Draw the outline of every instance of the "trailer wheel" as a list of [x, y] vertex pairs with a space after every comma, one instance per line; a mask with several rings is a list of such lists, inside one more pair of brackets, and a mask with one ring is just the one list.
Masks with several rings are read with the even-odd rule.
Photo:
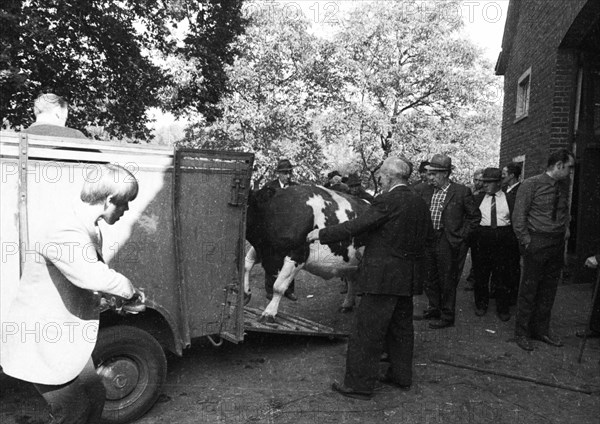
[[148, 333], [135, 327], [120, 325], [100, 329], [95, 349], [92, 355], [97, 372], [101, 377], [107, 393], [102, 417], [105, 422], [117, 424], [124, 424], [140, 417], [150, 409], [159, 397], [161, 389], [166, 377], [166, 358], [162, 348], [155, 338]]

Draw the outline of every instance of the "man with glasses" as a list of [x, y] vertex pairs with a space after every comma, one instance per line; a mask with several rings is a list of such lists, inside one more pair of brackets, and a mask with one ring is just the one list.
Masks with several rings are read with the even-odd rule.
[[529, 338], [536, 339], [553, 346], [560, 347], [563, 343], [550, 333], [550, 319], [563, 261], [564, 248], [570, 219], [569, 212], [569, 179], [575, 164], [573, 153], [566, 149], [561, 149], [551, 153], [544, 173], [526, 179], [518, 190], [513, 217], [513, 228], [519, 243], [524, 265], [524, 275], [518, 296], [515, 335], [517, 345], [527, 351], [534, 350]]

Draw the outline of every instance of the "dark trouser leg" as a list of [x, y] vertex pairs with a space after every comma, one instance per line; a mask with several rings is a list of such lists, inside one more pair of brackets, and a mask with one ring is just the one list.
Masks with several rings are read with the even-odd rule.
[[543, 336], [549, 334], [551, 313], [555, 298], [560, 277], [560, 273], [564, 262], [563, 255], [564, 244], [562, 242], [549, 247], [545, 256], [546, 260], [544, 268], [545, 271], [539, 285], [536, 300], [536, 308], [531, 321], [531, 331], [533, 336]]
[[[596, 332], [600, 332], [600, 294], [596, 292], [596, 296], [593, 300], [592, 310], [591, 314], [590, 325], [589, 329]], [[598, 284], [598, 278], [595, 283]], [[596, 272], [600, 273], [600, 269]], [[591, 289], [594, 290], [594, 288]]]
[[427, 251], [427, 277], [424, 283], [424, 291], [428, 299], [428, 311], [435, 312], [439, 312], [441, 309], [441, 282], [440, 275], [445, 271], [441, 269], [440, 256], [440, 248], [439, 248], [441, 241], [444, 237], [442, 233], [437, 233], [433, 248]]
[[507, 255], [508, 279], [509, 299], [510, 305], [515, 305], [517, 301], [521, 274], [519, 246], [514, 232], [509, 235]]
[[268, 274], [269, 273], [265, 272], [265, 289], [266, 293], [272, 295], [273, 293], [273, 287], [276, 280], [276, 277]]
[[439, 246], [439, 257], [438, 255], [441, 286], [442, 291], [441, 296], [441, 319], [450, 322], [455, 322], [456, 289], [458, 284], [458, 265], [460, 260], [461, 250], [460, 246], [453, 248], [444, 235]]
[[532, 235], [530, 244], [523, 258], [524, 263], [523, 280], [519, 290], [515, 332], [516, 336], [545, 335], [548, 333], [539, 333], [543, 331], [548, 331], [551, 311], [555, 296], [563, 260], [562, 256], [564, 241], [559, 241]]
[[489, 281], [492, 270], [490, 258], [490, 245], [489, 234], [484, 230], [480, 230], [480, 234], [478, 236], [477, 242], [472, 250], [472, 256], [476, 271], [475, 272], [474, 298], [476, 308], [480, 309], [487, 310], [489, 302]]
[[372, 392], [378, 377], [379, 367], [379, 362], [390, 321], [395, 309], [397, 296], [392, 296], [368, 294], [363, 294], [357, 310], [355, 325], [348, 344], [344, 385], [357, 391]]
[[495, 277], [496, 283], [496, 309], [498, 313], [508, 313], [510, 308], [512, 290], [511, 292], [511, 283], [510, 262], [511, 252], [511, 244], [513, 233], [512, 228], [509, 226], [500, 228], [497, 231], [496, 253], [492, 255], [493, 261], [493, 268], [492, 272]]
[[78, 377], [67, 383], [60, 385], [52, 385], [34, 384], [35, 387], [50, 406], [52, 419], [50, 424], [95, 424], [100, 423], [102, 411], [104, 406], [106, 394], [105, 389], [100, 378], [96, 373], [91, 357], [84, 369]]
[[407, 296], [397, 297], [396, 306], [393, 313], [386, 338], [388, 342], [390, 358], [390, 367], [388, 374], [395, 383], [408, 386], [412, 384], [412, 370], [414, 339], [413, 314], [413, 302], [411, 297]]

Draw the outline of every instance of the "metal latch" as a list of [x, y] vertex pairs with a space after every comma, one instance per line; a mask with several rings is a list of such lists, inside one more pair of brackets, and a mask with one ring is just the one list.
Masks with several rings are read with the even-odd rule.
[[244, 204], [244, 196], [243, 192], [245, 191], [245, 185], [242, 178], [238, 176], [234, 176], [232, 180], [230, 198], [229, 205], [234, 206], [240, 206]]

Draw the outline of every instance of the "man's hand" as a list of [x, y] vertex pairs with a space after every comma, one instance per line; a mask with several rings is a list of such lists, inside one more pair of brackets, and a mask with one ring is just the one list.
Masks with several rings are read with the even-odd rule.
[[591, 268], [597, 268], [598, 266], [598, 262], [596, 257], [595, 256], [591, 256], [587, 258], [585, 262], [585, 266]]
[[319, 240], [319, 234], [320, 228], [319, 230], [318, 228], [313, 230], [307, 235], [306, 240], [307, 242], [311, 243], [317, 240]]

